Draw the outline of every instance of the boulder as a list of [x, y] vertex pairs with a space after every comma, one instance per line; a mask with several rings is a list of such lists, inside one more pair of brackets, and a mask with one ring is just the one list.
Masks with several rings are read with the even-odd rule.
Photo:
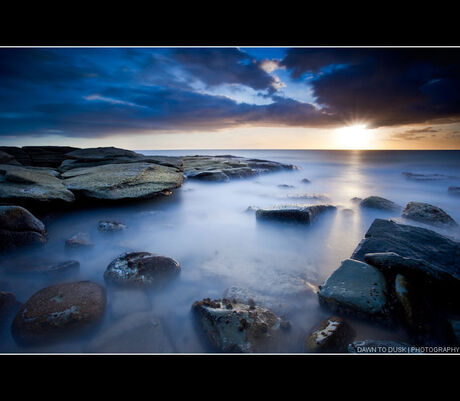
[[171, 258], [152, 254], [148, 252], [129, 252], [123, 254], [111, 262], [104, 273], [104, 279], [108, 282], [115, 284], [126, 286], [154, 286], [162, 284], [172, 279], [178, 275], [180, 271], [180, 266], [178, 262]]
[[416, 347], [406, 343], [397, 341], [375, 340], [365, 340], [363, 341], [358, 341], [354, 342], [348, 346], [348, 352], [351, 353], [421, 353]]
[[371, 196], [364, 199], [360, 201], [360, 206], [366, 208], [372, 208], [376, 209], [385, 210], [396, 211], [401, 209], [401, 206], [400, 206], [393, 202], [384, 198], [376, 196]]
[[282, 320], [268, 309], [257, 306], [238, 303], [233, 303], [226, 299], [219, 299], [212, 301], [208, 298], [193, 303], [192, 310], [197, 318], [201, 328], [213, 346], [223, 352], [260, 352], [267, 351], [276, 346], [277, 341], [281, 332], [280, 324]]
[[38, 245], [46, 242], [46, 230], [44, 224], [27, 210], [19, 206], [0, 206], [0, 250], [9, 250], [19, 246], [32, 245]]
[[333, 316], [326, 319], [308, 335], [305, 341], [305, 351], [309, 353], [328, 352], [346, 352], [349, 344], [354, 338], [356, 334], [352, 327], [340, 317]]
[[31, 296], [18, 312], [12, 324], [12, 333], [15, 340], [21, 345], [36, 344], [56, 341], [78, 330], [90, 327], [101, 319], [105, 311], [106, 297], [104, 288], [97, 284], [89, 281], [79, 281], [81, 282], [63, 283], [44, 288]]
[[74, 195], [64, 185], [60, 179], [56, 177], [58, 173], [52, 169], [37, 167], [30, 167], [2, 164], [0, 167], [0, 201], [19, 204], [26, 206], [31, 205], [33, 206], [53, 203], [67, 203], [74, 201]]
[[105, 164], [100, 166], [83, 168], [76, 168], [68, 171], [62, 174], [66, 187], [78, 196], [83, 198], [115, 201], [116, 200], [145, 199], [161, 195], [170, 190], [182, 186], [183, 174], [175, 168], [146, 163], [122, 163], [120, 164]]
[[97, 225], [98, 230], [104, 232], [108, 232], [121, 231], [126, 229], [126, 225], [120, 222], [116, 221], [104, 220], [102, 220], [98, 222], [98, 227]]
[[452, 217], [448, 215], [445, 211], [435, 206], [426, 203], [418, 202], [409, 202], [406, 206], [402, 213], [402, 217], [413, 220], [428, 224], [436, 225], [441, 226], [456, 226], [458, 225]]
[[65, 241], [65, 247], [68, 248], [75, 248], [90, 247], [94, 246], [94, 243], [92, 242], [90, 237], [88, 233], [83, 232], [79, 232], [70, 238]]
[[348, 314], [389, 323], [391, 319], [388, 306], [387, 287], [385, 278], [379, 270], [372, 266], [365, 263], [350, 259], [346, 259], [342, 263], [340, 267], [332, 273], [332, 274], [320, 288], [318, 295], [320, 304], [333, 311], [342, 314]]
[[169, 353], [174, 352], [172, 345], [165, 333], [160, 320], [149, 312], [139, 312], [125, 317], [109, 327], [100, 335], [93, 340], [86, 351], [88, 352], [107, 353]]
[[278, 296], [263, 294], [259, 291], [233, 286], [226, 289], [223, 294], [224, 298], [229, 300], [234, 303], [239, 303], [251, 305], [256, 305], [264, 307], [274, 312], [280, 316], [286, 312], [286, 307], [285, 303], [281, 301], [282, 297]]
[[452, 195], [460, 195], [460, 187], [456, 186], [450, 186], [448, 189], [448, 193]]
[[291, 206], [283, 206], [271, 209], [258, 209], [256, 212], [256, 218], [261, 221], [272, 221], [291, 222], [305, 224], [310, 224], [321, 214], [327, 211], [334, 210], [337, 208], [331, 205], [300, 206], [293, 205]]

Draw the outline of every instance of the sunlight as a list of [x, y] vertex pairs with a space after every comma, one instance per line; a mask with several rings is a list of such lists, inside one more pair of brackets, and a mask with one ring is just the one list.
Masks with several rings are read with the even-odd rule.
[[366, 129], [366, 125], [354, 125], [352, 126], [344, 127], [337, 130], [337, 143], [339, 149], [368, 149], [372, 148], [371, 143], [370, 130]]

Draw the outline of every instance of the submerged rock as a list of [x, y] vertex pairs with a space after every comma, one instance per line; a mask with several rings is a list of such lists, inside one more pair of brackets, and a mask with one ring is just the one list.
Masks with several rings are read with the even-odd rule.
[[258, 209], [256, 212], [256, 217], [258, 220], [269, 221], [273, 221], [292, 222], [304, 224], [310, 224], [322, 213], [336, 209], [336, 207], [331, 205], [298, 206], [292, 205], [294, 206], [286, 206], [270, 209]]
[[318, 293], [320, 304], [336, 312], [358, 316], [386, 322], [390, 322], [390, 316], [388, 308], [387, 287], [385, 278], [381, 272], [376, 268], [365, 263], [350, 259], [346, 259], [342, 263], [340, 267], [332, 273], [332, 274], [321, 287]]
[[226, 299], [220, 299], [212, 301], [208, 298], [193, 303], [192, 310], [196, 315], [202, 329], [214, 347], [224, 352], [261, 352], [266, 351], [275, 346], [281, 332], [280, 324], [282, 320], [268, 309], [257, 306], [238, 303], [233, 303]]
[[148, 252], [129, 252], [123, 254], [111, 262], [104, 273], [104, 279], [109, 282], [122, 285], [145, 286], [151, 286], [164, 283], [176, 277], [180, 271], [180, 266], [178, 262], [171, 258], [152, 254]]
[[403, 175], [408, 179], [418, 181], [436, 181], [454, 178], [458, 178], [456, 177], [448, 176], [441, 174], [423, 174], [407, 172], [402, 172], [402, 176]]
[[14, 319], [11, 330], [14, 338], [19, 344], [34, 344], [59, 340], [63, 336], [68, 335], [79, 329], [87, 328], [101, 319], [105, 311], [106, 297], [104, 288], [97, 284], [89, 281], [82, 281], [70, 283], [63, 283], [44, 288], [33, 295], [29, 299], [21, 308]]
[[56, 177], [58, 173], [51, 169], [39, 167], [29, 167], [4, 164], [0, 166], [0, 201], [25, 205], [43, 205], [51, 203], [66, 203], [74, 201], [74, 195], [65, 187], [60, 179]]
[[354, 338], [356, 334], [352, 327], [340, 317], [333, 316], [326, 319], [314, 330], [308, 335], [305, 341], [305, 351], [313, 353], [322, 352], [346, 352], [349, 344]]
[[366, 208], [372, 208], [376, 209], [396, 211], [401, 209], [401, 206], [400, 206], [393, 202], [384, 198], [376, 196], [371, 196], [364, 199], [360, 202], [360, 206]]
[[70, 238], [65, 241], [65, 247], [70, 248], [92, 247], [94, 244], [91, 240], [91, 239], [88, 233], [83, 232], [79, 232]]
[[165, 333], [160, 320], [149, 312], [139, 312], [125, 317], [109, 327], [100, 335], [93, 340], [86, 351], [88, 352], [107, 353], [169, 353], [174, 352], [172, 345]]
[[108, 232], [121, 231], [126, 229], [126, 225], [120, 222], [116, 221], [104, 220], [102, 220], [98, 222], [98, 227], [97, 225], [98, 230], [104, 232]]
[[46, 230], [44, 224], [27, 210], [19, 206], [0, 206], [0, 250], [9, 250], [21, 246], [42, 244], [46, 242]]
[[83, 198], [115, 201], [116, 200], [143, 199], [155, 197], [182, 185], [183, 177], [182, 172], [175, 168], [146, 163], [123, 163], [121, 164], [106, 164], [94, 167], [76, 168], [63, 173], [64, 183], [68, 189], [74, 192], [79, 196]]
[[351, 353], [421, 353], [417, 348], [409, 344], [403, 342], [380, 340], [365, 340], [363, 341], [358, 341], [354, 342], [348, 346], [348, 352]]
[[450, 216], [443, 210], [435, 206], [426, 203], [418, 202], [409, 202], [406, 206], [402, 213], [402, 217], [413, 220], [428, 224], [436, 225], [457, 226], [457, 224], [454, 219]]

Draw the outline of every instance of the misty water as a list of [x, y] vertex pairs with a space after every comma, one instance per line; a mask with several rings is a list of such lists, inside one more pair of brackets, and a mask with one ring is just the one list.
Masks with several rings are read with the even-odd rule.
[[[276, 303], [285, 319], [291, 321], [291, 328], [275, 352], [302, 352], [304, 339], [309, 331], [331, 313], [320, 308], [315, 290], [353, 251], [375, 218], [394, 218], [407, 224], [417, 224], [400, 218], [400, 213], [360, 208], [351, 198], [375, 195], [384, 197], [404, 206], [410, 201], [426, 202], [440, 207], [460, 223], [460, 198], [448, 193], [448, 186], [460, 186], [460, 152], [456, 151], [224, 151], [140, 151], [138, 153], [176, 156], [228, 154], [266, 159], [298, 166], [299, 170], [271, 173], [225, 183], [210, 183], [188, 180], [170, 196], [126, 205], [92, 207], [40, 215], [48, 229], [48, 243], [41, 249], [20, 252], [13, 257], [1, 260], [3, 265], [35, 263], [40, 260], [59, 261], [74, 259], [80, 261], [80, 269], [71, 275], [50, 277], [8, 273], [2, 268], [0, 279], [2, 290], [12, 291], [22, 303], [41, 288], [58, 282], [88, 280], [104, 285], [103, 273], [112, 259], [127, 251], [146, 251], [175, 258], [181, 265], [181, 274], [164, 288], [148, 290], [147, 294], [152, 312], [160, 318], [175, 352], [214, 352], [203, 338], [204, 334], [194, 326], [191, 310], [193, 302], [207, 297], [222, 298], [224, 291], [233, 286], [249, 289]], [[56, 343], [44, 346], [23, 347], [16, 344], [10, 333], [11, 319], [1, 325], [0, 352], [84, 352], [89, 344], [115, 322], [112, 306], [112, 289], [107, 287], [108, 304], [103, 321], [90, 332]], [[245, 211], [250, 206], [262, 207], [291, 204], [326, 204], [337, 205], [337, 211], [323, 214], [309, 227], [277, 223], [257, 223], [254, 212]], [[366, 322], [349, 319], [357, 333], [357, 339], [407, 340], [404, 330], [386, 328]], [[64, 241], [79, 232], [89, 232], [95, 245], [92, 249], [64, 249]], [[103, 219], [122, 221], [128, 228], [123, 232], [107, 233], [97, 231], [97, 222]], [[450, 177], [436, 181], [412, 181], [401, 174], [405, 171], [415, 173], [436, 173]], [[458, 232], [445, 232], [435, 228], [439, 232], [460, 239]], [[303, 178], [309, 179], [312, 183], [302, 183]], [[280, 187], [283, 183], [292, 187]]]

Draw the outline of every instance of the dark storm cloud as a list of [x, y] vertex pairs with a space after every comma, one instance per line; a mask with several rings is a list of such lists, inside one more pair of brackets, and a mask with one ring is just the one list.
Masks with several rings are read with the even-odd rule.
[[366, 121], [370, 127], [389, 126], [438, 120], [442, 122], [457, 121], [460, 116], [460, 49], [290, 49], [282, 63], [290, 71], [293, 78], [302, 79], [307, 74], [311, 74], [314, 93], [318, 103], [322, 105], [340, 121]]

